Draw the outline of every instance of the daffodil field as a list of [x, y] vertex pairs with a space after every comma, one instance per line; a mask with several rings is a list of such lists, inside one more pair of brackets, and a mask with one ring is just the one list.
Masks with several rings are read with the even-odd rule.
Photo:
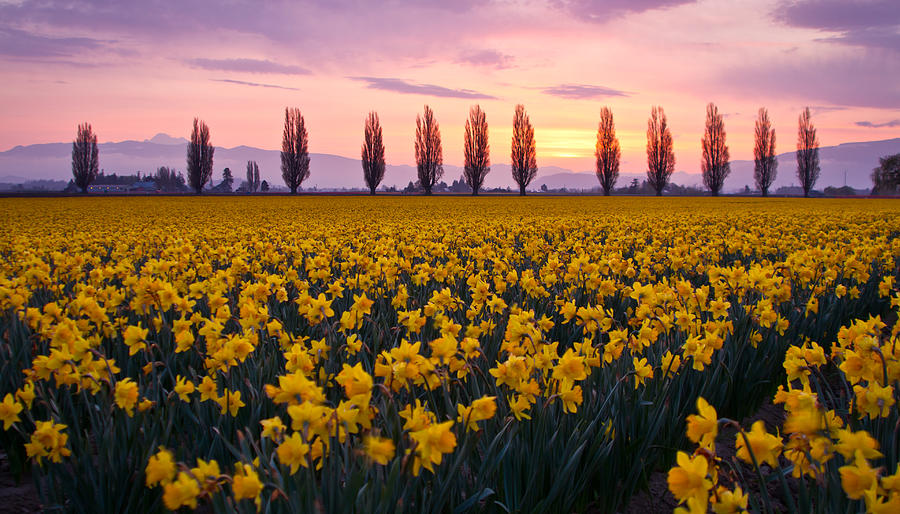
[[[16, 474], [30, 469], [44, 507], [51, 512], [155, 512], [198, 508], [213, 512], [616, 512], [659, 471], [684, 512], [773, 511], [773, 497], [760, 483], [776, 483], [790, 511], [900, 512], [900, 416], [897, 401], [900, 376], [898, 265], [900, 261], [900, 203], [889, 200], [537, 197], [292, 197], [0, 199], [0, 422], [0, 446]], [[736, 422], [774, 401], [789, 412], [782, 432]], [[738, 428], [734, 459], [717, 456], [716, 436], [725, 425]]]

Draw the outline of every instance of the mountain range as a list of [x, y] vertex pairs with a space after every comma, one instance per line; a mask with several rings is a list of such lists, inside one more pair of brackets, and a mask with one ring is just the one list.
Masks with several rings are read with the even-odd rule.
[[[160, 133], [144, 141], [128, 141], [99, 143], [100, 165], [106, 173], [132, 174], [138, 171], [149, 174], [164, 165], [184, 171], [186, 139]], [[870, 172], [878, 163], [879, 157], [900, 152], [900, 138], [886, 140], [848, 143], [820, 148], [821, 173], [816, 188], [848, 185], [861, 190], [871, 187]], [[0, 183], [21, 183], [34, 180], [68, 180], [71, 176], [71, 143], [48, 143], [15, 147], [0, 153]], [[312, 153], [310, 157], [311, 175], [303, 185], [305, 189], [330, 190], [364, 188], [360, 160], [329, 154]], [[274, 185], [281, 185], [280, 166], [280, 151], [245, 146], [230, 148], [216, 147], [214, 181], [218, 182], [225, 167], [230, 167], [236, 180], [235, 187], [242, 181], [247, 160], [255, 160], [259, 165], [261, 178]], [[552, 166], [541, 167], [530, 188], [537, 189], [544, 185], [551, 189], [588, 190], [598, 187], [597, 177], [590, 171], [578, 171]], [[725, 181], [725, 193], [754, 186], [752, 160], [731, 161], [731, 173]], [[778, 154], [778, 174], [772, 189], [797, 184], [795, 152]], [[416, 180], [415, 166], [387, 164], [383, 185], [401, 188]], [[493, 164], [485, 182], [485, 188], [514, 187], [509, 164]], [[672, 175], [672, 182], [683, 186], [702, 185], [702, 177], [697, 173], [677, 171]], [[645, 180], [645, 172], [622, 172], [616, 186], [626, 186], [634, 179]], [[462, 176], [462, 167], [445, 164], [443, 180], [448, 183]]]

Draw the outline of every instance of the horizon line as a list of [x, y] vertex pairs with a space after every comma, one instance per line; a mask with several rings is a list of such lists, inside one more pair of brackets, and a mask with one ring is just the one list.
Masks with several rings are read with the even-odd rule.
[[[164, 146], [176, 146], [180, 144], [187, 144], [188, 140], [184, 137], [174, 136], [160, 131], [149, 138], [141, 140], [133, 139], [126, 139], [118, 141], [111, 141], [97, 142], [98, 146], [105, 144], [116, 144], [129, 142], [158, 144]], [[900, 139], [899, 137], [885, 139], [858, 141], [848, 141], [826, 146], [820, 145], [818, 149], [842, 146], [846, 144], [860, 144], [886, 142]], [[30, 146], [62, 144], [69, 144], [65, 141], [51, 141], [53, 142], [33, 143], [26, 145], [16, 145], [5, 150], [0, 150], [0, 154], [20, 148], [25, 148]], [[240, 145], [229, 147], [212, 145], [225, 150], [234, 150], [242, 147], [271, 152], [281, 152], [277, 149], [264, 148], [247, 145]], [[152, 139], [160, 135], [175, 139], [183, 139], [186, 143], [153, 143]], [[327, 155], [361, 162], [361, 159], [338, 154], [321, 152], [309, 152], [310, 155]], [[553, 165], [543, 167], [555, 168], [577, 174], [593, 174], [594, 170], [584, 170], [580, 171]], [[701, 172], [692, 172], [681, 169], [673, 172], [702, 176]], [[416, 167], [415, 163], [406, 163], [396, 164], [386, 163], [390, 166], [403, 166]], [[753, 159], [735, 159], [728, 162], [751, 161]], [[797, 152], [793, 150], [776, 154], [778, 156]], [[443, 163], [447, 165], [462, 168], [462, 164]], [[509, 163], [502, 162], [491, 164], [504, 165], [509, 165]], [[642, 172], [624, 172], [625, 174], [642, 173]], [[557, 158], [566, 158], [559, 156], [553, 156]]]

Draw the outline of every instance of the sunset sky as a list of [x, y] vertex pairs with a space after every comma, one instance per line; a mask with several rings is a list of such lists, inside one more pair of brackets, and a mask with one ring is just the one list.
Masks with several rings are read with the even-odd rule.
[[652, 104], [663, 106], [673, 130], [678, 170], [698, 174], [705, 105], [712, 100], [724, 114], [732, 159], [752, 159], [753, 124], [759, 107], [768, 106], [777, 134], [779, 152], [794, 150], [799, 110], [810, 105], [822, 145], [900, 137], [900, 7], [897, 0], [839, 1], [523, 0], [476, 1], [404, 0], [385, 1], [153, 0], [0, 0], [0, 110], [0, 150], [26, 144], [73, 140], [78, 122], [91, 121], [101, 141], [142, 140], [161, 132], [188, 138], [193, 116], [207, 121], [214, 145], [279, 148], [285, 106], [300, 107], [309, 129], [310, 151], [358, 158], [366, 112], [376, 109], [384, 127], [388, 163], [412, 165], [415, 117], [429, 104], [441, 126], [445, 163], [461, 165], [464, 123], [470, 106], [479, 103], [488, 115], [493, 162], [508, 162], [513, 111], [517, 103], [523, 103], [535, 127], [539, 166], [554, 165], [581, 171], [592, 169], [594, 140], [601, 106], [612, 107], [623, 152], [623, 173], [646, 170], [646, 125]]

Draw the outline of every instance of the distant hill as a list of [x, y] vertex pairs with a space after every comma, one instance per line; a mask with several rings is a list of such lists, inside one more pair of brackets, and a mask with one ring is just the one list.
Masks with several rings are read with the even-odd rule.
[[[187, 140], [164, 134], [158, 134], [147, 140], [100, 143], [100, 166], [106, 173], [132, 174], [138, 171], [151, 174], [161, 165], [184, 171]], [[815, 187], [822, 189], [827, 186], [843, 186], [846, 170], [846, 184], [856, 188], [871, 188], [869, 175], [881, 156], [900, 152], [900, 138], [887, 140], [844, 144], [820, 148], [821, 176]], [[50, 143], [15, 147], [0, 154], [0, 182], [17, 183], [33, 180], [68, 180], [71, 176], [71, 143]], [[359, 159], [316, 153], [311, 156], [311, 175], [303, 185], [305, 189], [327, 190], [364, 187]], [[231, 148], [216, 147], [214, 181], [218, 182], [225, 167], [230, 167], [238, 185], [242, 181], [247, 160], [255, 160], [259, 164], [261, 178], [276, 186], [281, 184], [279, 151], [245, 146]], [[576, 190], [597, 188], [598, 182], [593, 172], [577, 172], [563, 168], [547, 166], [540, 168], [531, 188], [538, 189], [545, 184], [551, 189], [565, 188]], [[746, 185], [753, 187], [753, 161], [732, 161], [732, 173], [725, 181], [725, 192], [740, 190]], [[402, 187], [417, 179], [415, 166], [388, 164], [383, 185]], [[778, 155], [779, 169], [774, 188], [796, 184], [794, 152]], [[514, 187], [508, 164], [494, 164], [486, 180], [485, 188]], [[672, 177], [673, 182], [684, 186], [703, 184], [700, 175], [678, 171]], [[462, 167], [445, 164], [443, 180], [449, 183], [462, 176]], [[617, 186], [626, 186], [634, 179], [644, 180], [645, 174], [622, 172]]]
[[[828, 186], [838, 187], [846, 185], [859, 189], [868, 189], [872, 187], [870, 175], [873, 168], [879, 166], [879, 158], [888, 155], [900, 153], [900, 138], [879, 141], [847, 143], [834, 146], [820, 148], [819, 153], [821, 172], [815, 188], [821, 190]], [[726, 180], [724, 188], [728, 191], [742, 189], [745, 184], [753, 188], [755, 183], [753, 178], [754, 164], [753, 160], [740, 160], [731, 162], [731, 173]], [[777, 155], [778, 167], [776, 179], [772, 189], [783, 186], [800, 185], [796, 175], [796, 159], [794, 151]]]

